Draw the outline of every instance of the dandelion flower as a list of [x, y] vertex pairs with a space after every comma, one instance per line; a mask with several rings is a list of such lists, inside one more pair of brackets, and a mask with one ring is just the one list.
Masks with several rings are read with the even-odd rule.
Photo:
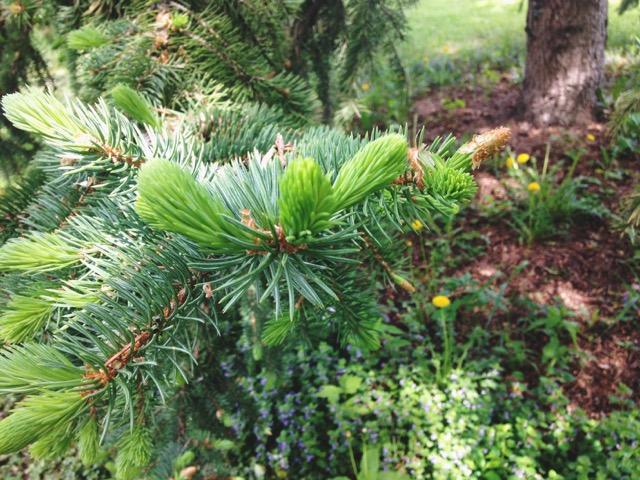
[[530, 157], [529, 155], [525, 153], [522, 153], [518, 155], [516, 159], [517, 163], [522, 164], [527, 163], [525, 162], [529, 161]]
[[18, 2], [11, 4], [8, 8], [10, 12], [16, 15], [22, 14], [25, 10], [25, 6]]
[[450, 299], [446, 296], [442, 295], [437, 295], [439, 296], [435, 296], [432, 300], [432, 303], [435, 307], [440, 308], [445, 308], [449, 306], [451, 302], [450, 303]]
[[528, 191], [535, 193], [539, 191], [541, 188], [540, 184], [536, 182], [531, 182], [527, 187]]
[[451, 48], [447, 45], [443, 46], [442, 50], [444, 51], [442, 52], [450, 52]]
[[420, 220], [416, 219], [417, 220], [413, 221], [411, 225], [413, 229], [417, 231], [423, 228], [424, 227]]
[[370, 84], [366, 83], [362, 84], [362, 90], [364, 91], [368, 91], [370, 88]]
[[424, 63], [428, 63], [430, 59], [428, 58], [430, 57], [424, 56], [423, 55], [422, 60]]
[[507, 168], [512, 168], [514, 165], [514, 160], [512, 156], [508, 157], [505, 163]]
[[595, 136], [593, 134], [589, 133], [586, 137], [588, 141], [592, 142], [595, 141]]

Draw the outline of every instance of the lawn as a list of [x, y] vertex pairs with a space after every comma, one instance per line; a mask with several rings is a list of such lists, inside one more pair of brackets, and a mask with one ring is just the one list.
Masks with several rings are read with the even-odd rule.
[[[417, 62], [424, 58], [432, 58], [445, 55], [452, 56], [477, 51], [483, 51], [508, 47], [524, 50], [525, 45], [526, 3], [519, 0], [460, 0], [456, 1], [438, 0], [421, 0], [407, 12], [407, 16], [410, 30], [405, 43], [399, 49], [404, 60], [409, 63]], [[616, 11], [620, 1], [610, 1], [608, 48], [615, 49], [627, 45], [632, 37], [640, 28], [640, 9], [633, 9], [620, 16]]]

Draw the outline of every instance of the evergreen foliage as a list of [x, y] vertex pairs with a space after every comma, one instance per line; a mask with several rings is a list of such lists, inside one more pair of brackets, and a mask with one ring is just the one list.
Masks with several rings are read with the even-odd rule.
[[[75, 443], [84, 463], [97, 459], [102, 444], [116, 446], [115, 476], [123, 479], [172, 469], [175, 464], [149, 466], [159, 430], [175, 437], [157, 448], [177, 451], [171, 442], [185, 431], [173, 414], [159, 414], [159, 406], [181, 409], [181, 404], [234, 394], [228, 383], [215, 380], [203, 390], [197, 375], [204, 369], [219, 372], [217, 352], [229, 332], [252, 351], [254, 360], [278, 366], [280, 349], [302, 342], [312, 348], [328, 338], [364, 349], [378, 348], [382, 330], [375, 286], [382, 282], [413, 288], [403, 276], [397, 238], [416, 217], [427, 223], [433, 214], [452, 215], [476, 190], [468, 171], [506, 141], [505, 131], [495, 131], [455, 151], [452, 138], [411, 149], [405, 132], [374, 132], [363, 139], [311, 123], [317, 106], [311, 80], [287, 71], [291, 50], [319, 48], [312, 36], [328, 26], [318, 20], [342, 2], [228, 2], [212, 7], [205, 2], [163, 3], [146, 10], [148, 2], [96, 2], [90, 8], [103, 20], [69, 34], [66, 44], [77, 51], [81, 100], [60, 101], [52, 93], [30, 88], [2, 97], [3, 112], [14, 127], [34, 136], [44, 145], [32, 165], [39, 181], [17, 189], [2, 207], [11, 213], [0, 253], [1, 288], [0, 337], [6, 346], [0, 352], [0, 393], [27, 395], [0, 425], [0, 455], [30, 447], [36, 457], [58, 456]], [[349, 48], [361, 48], [360, 54], [348, 54], [344, 79], [352, 77], [367, 48], [356, 1], [345, 10]], [[366, 26], [388, 11], [382, 0], [366, 17]], [[221, 415], [212, 405], [200, 410], [203, 425]], [[321, 53], [332, 68], [339, 43]], [[296, 34], [300, 20], [309, 22], [304, 43]], [[231, 447], [220, 438], [214, 446], [221, 450]], [[388, 21], [400, 28], [400, 13]], [[287, 28], [294, 17], [293, 37]], [[397, 8], [407, 2], [387, 2]]]
[[[16, 91], [23, 84], [28, 81], [42, 83], [49, 78], [48, 68], [42, 54], [32, 40], [34, 25], [44, 21], [51, 12], [52, 5], [47, 1], [45, 6], [31, 2], [5, 2], [0, 7], [0, 96]], [[21, 184], [21, 175], [27, 167], [35, 146], [29, 136], [14, 126], [4, 117], [0, 117], [0, 150], [4, 156], [0, 164], [0, 179], [6, 180], [17, 174], [16, 184]]]
[[[90, 189], [54, 229], [28, 229], [22, 237], [9, 240], [0, 251], [8, 298], [1, 320], [3, 339], [14, 346], [3, 353], [8, 378], [28, 379], [24, 352], [31, 352], [35, 364], [65, 364], [54, 376], [45, 368], [27, 384], [6, 383], [1, 391], [27, 393], [37, 384], [39, 396], [29, 396], [1, 426], [37, 416], [29, 430], [6, 439], [2, 451], [14, 451], [36, 441], [35, 452], [43, 452], [50, 441], [50, 428], [74, 436], [88, 459], [95, 455], [95, 433], [81, 414], [90, 406], [105, 432], [127, 426], [119, 443], [117, 470], [121, 478], [131, 478], [149, 461], [150, 432], [141, 426], [158, 401], [171, 395], [172, 385], [178, 377], [188, 378], [194, 350], [203, 327], [215, 321], [217, 302], [233, 317], [231, 307], [251, 294], [263, 307], [262, 317], [279, 319], [265, 325], [264, 342], [280, 344], [307, 321], [322, 324], [327, 306], [333, 308], [336, 332], [341, 341], [375, 349], [378, 343], [377, 322], [370, 320], [376, 306], [365, 301], [357, 267], [371, 251], [387, 250], [394, 242], [374, 232], [387, 214], [398, 226], [406, 207], [431, 214], [436, 196], [443, 205], [468, 200], [475, 187], [466, 177], [474, 152], [454, 155], [448, 163], [435, 152], [408, 148], [405, 136], [395, 133], [359, 140], [342, 135], [327, 135], [331, 143], [322, 142], [327, 129], [311, 129], [299, 135], [289, 148], [277, 137], [271, 150], [221, 164], [203, 156], [203, 145], [186, 131], [142, 131], [104, 102], [91, 107], [76, 102], [64, 106], [48, 94], [32, 91], [6, 97], [3, 106], [14, 123], [39, 135], [50, 146], [52, 158], [74, 158], [72, 166], [60, 161], [57, 175], [48, 174], [52, 185], [64, 177], [85, 181], [88, 171], [94, 179]], [[39, 348], [21, 342], [41, 337], [51, 346]], [[402, 278], [383, 260], [387, 274]], [[68, 400], [68, 409], [59, 407], [60, 398]], [[70, 422], [81, 422], [82, 428], [72, 427]], [[59, 378], [66, 370], [73, 376]], [[369, 218], [372, 207], [377, 219]], [[426, 174], [431, 180], [421, 183]]]

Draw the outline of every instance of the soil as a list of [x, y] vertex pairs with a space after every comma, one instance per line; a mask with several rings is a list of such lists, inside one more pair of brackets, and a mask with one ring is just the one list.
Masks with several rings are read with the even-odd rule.
[[[477, 282], [486, 283], [498, 272], [504, 273], [494, 284], [514, 275], [505, 292], [507, 298], [527, 298], [541, 305], [564, 305], [571, 315], [570, 321], [579, 322], [578, 348], [580, 353], [573, 367], [574, 380], [564, 386], [573, 406], [585, 409], [592, 417], [598, 417], [618, 407], [611, 400], [611, 395], [620, 395], [620, 385], [624, 383], [633, 392], [627, 397], [640, 403], [640, 310], [635, 306], [621, 318], [623, 310], [631, 298], [630, 289], [640, 292], [640, 284], [629, 261], [633, 256], [634, 250], [627, 237], [611, 226], [612, 219], [574, 224], [565, 236], [546, 242], [529, 246], [521, 242], [516, 231], [503, 221], [492, 221], [481, 214], [481, 208], [465, 209], [463, 228], [476, 230], [488, 240], [485, 253], [447, 274], [456, 277], [469, 273]], [[512, 136], [508, 146], [514, 153], [527, 153], [539, 159], [543, 158], [549, 144], [550, 164], [567, 159], [567, 153], [585, 150], [574, 174], [597, 179], [601, 183], [592, 188], [612, 193], [603, 197], [603, 204], [615, 214], [619, 209], [619, 202], [638, 180], [637, 158], [625, 158], [614, 161], [609, 170], [624, 173], [612, 176], [602, 171], [603, 155], [600, 146], [608, 146], [606, 123], [595, 122], [579, 129], [553, 128], [537, 128], [514, 118], [520, 90], [504, 76], [496, 86], [461, 86], [429, 91], [412, 106], [412, 117], [417, 119], [418, 128], [425, 126], [425, 143], [451, 132], [460, 139], [504, 125], [511, 129]], [[479, 204], [506, 199], [505, 184], [495, 175], [506, 167], [494, 163], [475, 173], [480, 188], [474, 203]], [[514, 320], [497, 317], [488, 328], [505, 328], [505, 322]], [[532, 369], [530, 383], [540, 374]], [[515, 270], [524, 261], [529, 262], [521, 271]], [[540, 348], [546, 343], [547, 338], [539, 338]], [[588, 142], [587, 134], [593, 135], [596, 139]], [[459, 107], [447, 109], [453, 102]], [[484, 327], [486, 322], [480, 320], [478, 324]]]

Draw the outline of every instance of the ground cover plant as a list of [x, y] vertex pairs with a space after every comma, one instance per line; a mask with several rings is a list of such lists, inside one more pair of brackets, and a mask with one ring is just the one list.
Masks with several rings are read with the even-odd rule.
[[[467, 2], [475, 17], [443, 3], [418, 4], [408, 23], [437, 15], [451, 27], [398, 46], [406, 68], [374, 58], [375, 70], [355, 71], [349, 87], [360, 96], [319, 110], [322, 79], [308, 72], [293, 82], [289, 106], [247, 98], [275, 85], [249, 62], [243, 65], [259, 77], [257, 83], [204, 86], [192, 96], [187, 85], [199, 74], [178, 70], [212, 32], [221, 12], [177, 9], [149, 14], [141, 1], [134, 27], [119, 3], [94, 4], [104, 18], [70, 27], [70, 72], [75, 72], [82, 101], [67, 102], [33, 89], [3, 97], [7, 121], [30, 134], [32, 145], [42, 145], [29, 173], [12, 179], [3, 192], [1, 366], [0, 474], [5, 478], [310, 479], [388, 479], [635, 478], [639, 476], [640, 285], [633, 219], [639, 140], [634, 111], [624, 117], [624, 127], [613, 135], [608, 119], [622, 93], [637, 83], [638, 55], [632, 27], [639, 10], [610, 18], [608, 82], [600, 94], [600, 117], [585, 126], [541, 128], [514, 117], [523, 73], [524, 15], [517, 2]], [[351, 125], [361, 136], [318, 125], [301, 110], [333, 113], [335, 125]], [[244, 17], [251, 2], [230, 2], [224, 16]], [[92, 74], [109, 47], [119, 49], [119, 60]], [[274, 60], [284, 46], [263, 44], [263, 61]], [[477, 135], [506, 124], [512, 131], [504, 152], [505, 129]], [[319, 26], [312, 39], [338, 38]], [[175, 39], [186, 37], [196, 42], [181, 52]], [[249, 21], [258, 40], [268, 27]], [[140, 41], [155, 54], [140, 57]], [[7, 452], [29, 445], [28, 453]]]

